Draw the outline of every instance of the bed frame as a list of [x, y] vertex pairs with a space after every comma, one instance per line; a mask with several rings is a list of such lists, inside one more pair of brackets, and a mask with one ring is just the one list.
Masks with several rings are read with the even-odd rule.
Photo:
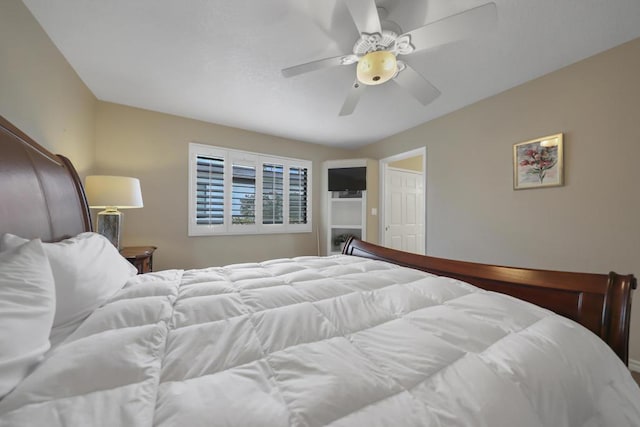
[[[442, 259], [406, 253], [378, 246], [351, 238], [346, 244], [342, 253], [386, 261], [436, 274], [458, 278], [483, 288], [508, 294], [543, 306], [580, 323], [598, 335], [627, 363], [631, 305], [631, 290], [636, 288], [636, 280], [632, 275], [571, 273], [494, 266]], [[27, 238], [40, 238], [44, 241], [57, 241], [92, 229], [90, 214], [82, 184], [71, 162], [63, 156], [50, 153], [0, 116], [0, 235], [9, 232]]]
[[628, 364], [628, 350], [631, 309], [631, 292], [637, 285], [634, 275], [620, 275], [610, 271], [609, 275], [541, 270], [490, 265], [452, 260], [407, 253], [368, 243], [352, 237], [344, 245], [343, 254], [381, 260], [439, 275], [451, 277], [473, 284], [481, 288], [510, 295], [551, 310], [581, 324], [599, 336], [615, 351], [625, 364]]
[[69, 160], [63, 156], [50, 153], [6, 120], [0, 116], [0, 235], [9, 232], [25, 238], [40, 238], [44, 241], [58, 241], [85, 231], [92, 231], [90, 214], [82, 184], [75, 169]]

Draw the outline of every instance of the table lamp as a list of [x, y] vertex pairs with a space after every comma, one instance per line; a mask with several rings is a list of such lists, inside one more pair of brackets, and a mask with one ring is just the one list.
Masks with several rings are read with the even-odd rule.
[[109, 239], [114, 246], [119, 249], [121, 248], [121, 237], [123, 218], [123, 214], [117, 209], [139, 208], [143, 207], [143, 202], [141, 192], [140, 183], [137, 178], [115, 176], [96, 175], [92, 176], [87, 176], [85, 182], [85, 190], [88, 202], [90, 208], [103, 209], [97, 216], [97, 232]]

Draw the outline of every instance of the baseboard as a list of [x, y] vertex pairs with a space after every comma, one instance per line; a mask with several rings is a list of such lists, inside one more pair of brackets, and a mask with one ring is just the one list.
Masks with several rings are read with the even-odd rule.
[[629, 368], [631, 371], [640, 372], [640, 360], [629, 359]]

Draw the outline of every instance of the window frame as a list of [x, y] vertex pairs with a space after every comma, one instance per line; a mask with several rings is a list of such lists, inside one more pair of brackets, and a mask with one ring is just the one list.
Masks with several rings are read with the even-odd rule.
[[[195, 143], [189, 143], [189, 177], [188, 236], [236, 235], [253, 234], [303, 233], [312, 232], [312, 161], [308, 160], [284, 157]], [[223, 201], [223, 224], [197, 224], [197, 194], [197, 160], [199, 156], [219, 158], [223, 159], [224, 164], [223, 173], [224, 192]], [[234, 164], [238, 166], [246, 166], [255, 167], [256, 174], [255, 193], [255, 224], [232, 224], [232, 173]], [[263, 224], [263, 164], [283, 165], [283, 196], [282, 208], [283, 224]], [[306, 169], [307, 173], [306, 191], [307, 195], [306, 206], [306, 223], [296, 223], [290, 224], [289, 209], [291, 195], [289, 178], [290, 168], [297, 168]]]

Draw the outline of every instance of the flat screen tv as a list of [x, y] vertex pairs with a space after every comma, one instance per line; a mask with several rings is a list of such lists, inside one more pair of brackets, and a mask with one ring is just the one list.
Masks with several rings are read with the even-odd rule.
[[351, 191], [366, 190], [366, 167], [353, 167], [349, 168], [333, 168], [328, 170], [328, 186], [329, 191]]

